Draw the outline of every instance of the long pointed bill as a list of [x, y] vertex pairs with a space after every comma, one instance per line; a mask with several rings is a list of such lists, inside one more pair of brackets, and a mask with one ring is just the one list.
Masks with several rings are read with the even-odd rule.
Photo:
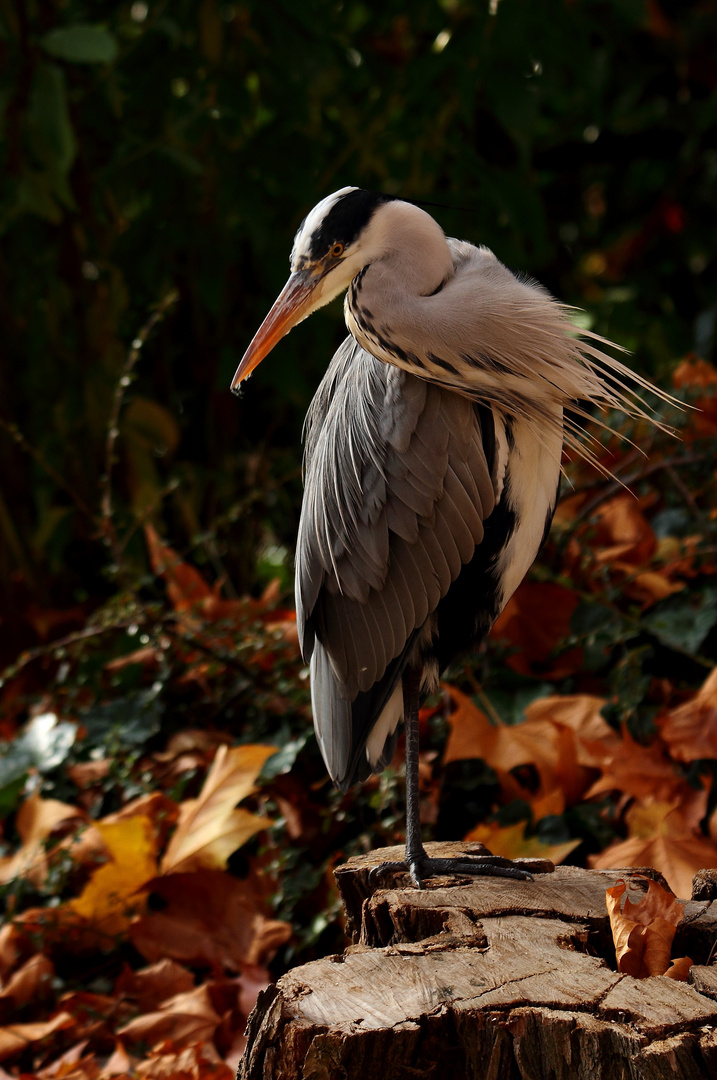
[[243, 380], [247, 378], [260, 362], [295, 325], [310, 314], [312, 309], [311, 299], [320, 278], [312, 276], [308, 271], [298, 271], [291, 274], [286, 284], [251, 342], [238, 367], [231, 384], [232, 391], [236, 391]]

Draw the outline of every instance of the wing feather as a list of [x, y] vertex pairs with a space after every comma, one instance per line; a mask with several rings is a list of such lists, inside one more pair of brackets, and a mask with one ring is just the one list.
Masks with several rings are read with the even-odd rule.
[[305, 471], [306, 486], [297, 546], [296, 581], [298, 628], [304, 654], [311, 662], [313, 719], [331, 777], [343, 787], [367, 768], [362, 748], [382, 709], [387, 705], [422, 628], [473, 554], [494, 501], [494, 486], [487, 460], [478, 408], [469, 401], [374, 358], [349, 337], [335, 355], [307, 417]]

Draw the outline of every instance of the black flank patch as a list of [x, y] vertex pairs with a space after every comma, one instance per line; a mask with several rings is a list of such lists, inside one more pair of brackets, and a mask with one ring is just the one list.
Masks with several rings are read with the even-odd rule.
[[323, 258], [330, 247], [337, 242], [341, 242], [346, 246], [350, 245], [366, 226], [379, 206], [394, 200], [395, 197], [362, 189], [349, 192], [338, 200], [329, 211], [312, 237], [310, 243], [310, 254], [312, 259]]
[[434, 354], [429, 352], [427, 355], [429, 361], [447, 371], [454, 376], [459, 376], [459, 372], [453, 365]]

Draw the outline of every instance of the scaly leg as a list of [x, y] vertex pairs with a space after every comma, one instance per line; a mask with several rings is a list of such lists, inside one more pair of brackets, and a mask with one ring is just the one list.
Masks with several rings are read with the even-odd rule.
[[405, 862], [388, 862], [380, 864], [373, 868], [370, 874], [371, 881], [388, 872], [409, 872], [413, 882], [420, 890], [425, 879], [432, 876], [447, 875], [492, 876], [527, 880], [532, 880], [532, 875], [507, 859], [490, 854], [474, 856], [467, 854], [461, 858], [430, 858], [423, 847], [421, 835], [419, 781], [419, 712], [421, 671], [417, 668], [409, 668], [403, 674], [404, 715], [406, 748], [406, 847]]

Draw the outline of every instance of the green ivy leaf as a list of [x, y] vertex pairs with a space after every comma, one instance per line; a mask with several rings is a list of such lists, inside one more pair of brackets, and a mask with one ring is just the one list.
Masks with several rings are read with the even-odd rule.
[[717, 589], [707, 588], [700, 594], [682, 593], [663, 602], [643, 617], [644, 626], [659, 639], [663, 644], [683, 650], [691, 655], [697, 653], [705, 638], [717, 621]]
[[117, 40], [110, 32], [101, 26], [77, 23], [73, 26], [56, 28], [43, 36], [40, 43], [47, 53], [59, 59], [74, 63], [93, 63], [108, 64], [114, 61], [118, 52]]

